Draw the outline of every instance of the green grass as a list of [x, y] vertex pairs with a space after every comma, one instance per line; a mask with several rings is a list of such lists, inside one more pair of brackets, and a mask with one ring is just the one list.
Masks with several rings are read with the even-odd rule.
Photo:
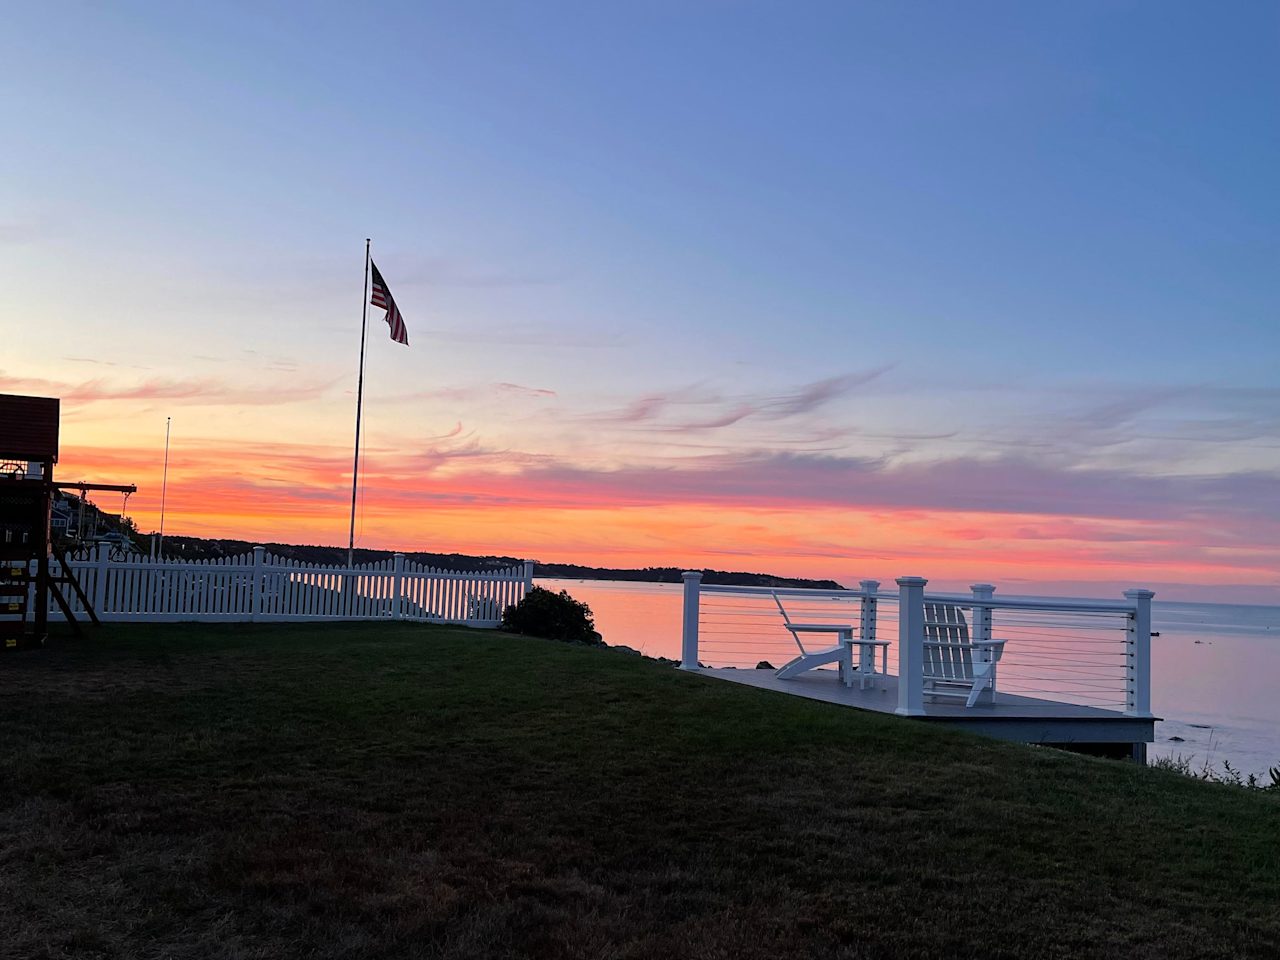
[[194, 626], [120, 627], [0, 660], [0, 949], [4, 957], [849, 957], [1275, 957], [1280, 943], [1280, 803], [1277, 798], [1120, 763], [1004, 744], [702, 678], [623, 654], [503, 635], [416, 626]]

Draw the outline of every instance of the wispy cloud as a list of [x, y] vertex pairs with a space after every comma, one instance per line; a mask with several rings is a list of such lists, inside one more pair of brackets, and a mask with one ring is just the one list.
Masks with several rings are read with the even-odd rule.
[[848, 394], [858, 388], [879, 378], [892, 369], [892, 365], [884, 365], [868, 371], [827, 378], [810, 383], [802, 387], [794, 395], [764, 399], [759, 402], [760, 411], [769, 417], [780, 418], [796, 416], [816, 410], [832, 401]]
[[602, 414], [597, 417], [590, 418], [608, 422], [627, 423], [639, 423], [653, 420], [657, 417], [666, 409], [670, 402], [666, 397], [655, 395], [639, 398], [626, 405], [622, 410], [615, 412]]
[[213, 378], [179, 379], [155, 378], [129, 383], [99, 379], [75, 382], [7, 376], [0, 372], [0, 390], [27, 392], [59, 397], [67, 403], [86, 403], [110, 401], [147, 401], [161, 399], [191, 405], [236, 405], [257, 406], [286, 404], [319, 398], [335, 385], [336, 380], [297, 384], [245, 385]]
[[661, 429], [677, 433], [689, 431], [711, 430], [731, 426], [753, 415], [758, 412], [758, 408], [748, 404], [742, 404], [725, 412], [702, 420], [693, 420], [662, 427]]
[[415, 391], [397, 395], [386, 399], [401, 402], [415, 400], [428, 400], [473, 401], [500, 398], [519, 397], [524, 399], [537, 400], [553, 398], [557, 397], [557, 392], [551, 389], [527, 386], [510, 382], [474, 384]]
[[[732, 426], [746, 420], [779, 421], [812, 413], [884, 375], [892, 367], [885, 366], [866, 371], [846, 374], [809, 382], [785, 394], [755, 393], [725, 395], [702, 384], [695, 384], [673, 391], [651, 392], [627, 403], [621, 408], [589, 415], [583, 419], [601, 423], [631, 424], [667, 433], [707, 431]], [[720, 407], [715, 412], [698, 416], [680, 418], [691, 408]]]
[[508, 382], [495, 383], [496, 389], [505, 393], [518, 395], [533, 398], [549, 398], [557, 396], [557, 392], [551, 389], [530, 387]]
[[97, 358], [65, 356], [62, 359], [70, 362], [118, 368], [124, 368], [140, 370], [146, 370], [151, 368], [142, 365], [132, 364], [127, 364]]

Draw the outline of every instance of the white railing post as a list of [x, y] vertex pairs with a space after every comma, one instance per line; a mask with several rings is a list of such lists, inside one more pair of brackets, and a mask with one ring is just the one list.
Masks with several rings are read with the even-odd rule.
[[1145, 589], [1126, 590], [1124, 596], [1134, 603], [1134, 611], [1129, 615], [1127, 645], [1129, 651], [1126, 690], [1126, 715], [1145, 717], [1151, 715], [1150, 692], [1151, 605], [1154, 592]]
[[[871, 641], [876, 639], [877, 595], [880, 585], [878, 580], [864, 579], [859, 582], [862, 591], [859, 639]], [[865, 673], [875, 673], [875, 648], [863, 643], [860, 647], [860, 657], [859, 670]]]
[[109, 570], [109, 545], [104, 542], [96, 543], [94, 563], [95, 567], [95, 579], [92, 598], [95, 612], [100, 618], [104, 613], [105, 601], [107, 594], [107, 578]]
[[[992, 637], [992, 608], [988, 605], [984, 605], [983, 601], [992, 601], [996, 587], [990, 584], [974, 584], [970, 587], [974, 600], [972, 611], [972, 627], [971, 638], [975, 641], [990, 641]], [[985, 647], [980, 652], [981, 660], [991, 663], [990, 670], [991, 683], [982, 694], [986, 702], [994, 702], [994, 697], [997, 678], [997, 664], [993, 662], [994, 655], [990, 647]]]
[[924, 714], [923, 697], [924, 613], [924, 588], [928, 581], [919, 577], [900, 577], [896, 581], [900, 589], [899, 606], [898, 677], [898, 705], [894, 713], [906, 716], [919, 716]]
[[255, 546], [253, 550], [252, 571], [250, 585], [250, 601], [249, 618], [250, 622], [256, 621], [261, 613], [262, 597], [263, 592], [261, 579], [262, 575], [262, 565], [265, 548], [261, 546]]
[[403, 576], [405, 556], [401, 553], [395, 553], [393, 557], [392, 592], [391, 601], [391, 619], [396, 620], [401, 619], [401, 604], [403, 588]]
[[682, 576], [684, 583], [683, 614], [682, 657], [679, 669], [690, 670], [699, 670], [699, 650], [698, 639], [701, 572], [684, 572]]
[[526, 560], [524, 563], [524, 581], [523, 586], [525, 594], [533, 588], [534, 570], [535, 565], [533, 560]]

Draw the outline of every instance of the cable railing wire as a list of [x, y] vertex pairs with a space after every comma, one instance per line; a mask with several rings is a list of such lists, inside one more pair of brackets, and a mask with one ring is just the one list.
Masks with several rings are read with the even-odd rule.
[[[1132, 655], [1128, 633], [1132, 621], [1125, 612], [1113, 610], [1003, 609], [997, 602], [991, 605], [991, 637], [1006, 641], [998, 667], [998, 690], [1011, 695], [1038, 697], [1077, 704], [1122, 709], [1127, 703]], [[777, 667], [799, 652], [771, 595], [705, 592], [701, 598], [699, 629], [708, 665], [750, 668], [763, 661]], [[846, 624], [854, 637], [861, 636], [861, 596], [807, 596], [790, 593], [782, 597], [792, 623]], [[876, 636], [897, 645], [898, 627], [896, 596], [877, 597]], [[988, 605], [957, 602], [959, 598], [946, 599], [963, 610], [972, 631], [976, 611]]]

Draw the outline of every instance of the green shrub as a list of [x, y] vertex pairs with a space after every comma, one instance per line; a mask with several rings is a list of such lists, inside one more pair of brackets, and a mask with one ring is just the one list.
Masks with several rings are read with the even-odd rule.
[[513, 633], [594, 645], [601, 643], [601, 635], [595, 631], [592, 612], [585, 602], [577, 601], [564, 589], [558, 593], [539, 587], [532, 587], [517, 605], [507, 606], [502, 617], [502, 629]]

